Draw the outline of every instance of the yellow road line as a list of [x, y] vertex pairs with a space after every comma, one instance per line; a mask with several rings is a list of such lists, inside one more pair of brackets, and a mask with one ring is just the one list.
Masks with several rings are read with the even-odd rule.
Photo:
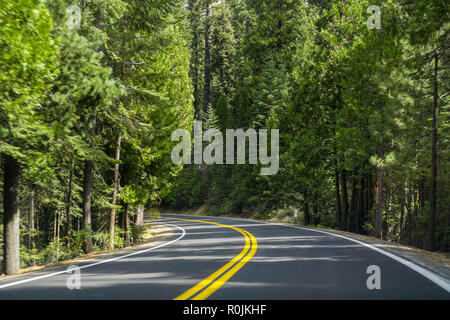
[[[195, 295], [197, 295], [191, 299], [196, 300], [202, 300], [207, 298], [224, 284], [241, 268], [253, 257], [257, 249], [257, 242], [254, 236], [250, 233], [242, 229], [235, 227], [218, 223], [207, 221], [176, 218], [168, 218], [171, 219], [211, 224], [232, 229], [241, 233], [245, 239], [245, 245], [242, 251], [234, 258], [225, 265], [187, 291], [174, 299], [175, 300], [185, 300], [190, 298]], [[205, 288], [207, 287], [204, 291], [199, 294], [196, 294]], [[220, 275], [221, 277], [217, 279]]]
[[254, 236], [250, 232], [246, 232], [250, 237], [252, 242], [252, 246], [250, 252], [238, 263], [231, 269], [214, 282], [207, 288], [202, 292], [196, 296], [191, 299], [193, 300], [203, 300], [207, 298], [224, 284], [241, 268], [252, 258], [255, 253], [257, 249], [257, 242]]

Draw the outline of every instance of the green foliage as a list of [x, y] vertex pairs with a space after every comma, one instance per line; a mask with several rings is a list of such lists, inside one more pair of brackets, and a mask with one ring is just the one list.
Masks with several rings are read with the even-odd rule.
[[[119, 161], [121, 182], [118, 201], [114, 207], [121, 214], [126, 206], [131, 216], [135, 208], [151, 205], [158, 205], [173, 187], [175, 179], [181, 168], [170, 161], [171, 133], [176, 128], [190, 128], [192, 123], [192, 87], [189, 75], [189, 53], [187, 49], [187, 31], [183, 1], [125, 1], [117, 0], [102, 2], [88, 0], [80, 4], [69, 0], [43, 1], [16, 1], [2, 0], [0, 7], [0, 48], [3, 53], [0, 62], [0, 152], [8, 154], [19, 160], [22, 167], [20, 195], [22, 254], [23, 265], [49, 263], [80, 254], [83, 242], [92, 236], [95, 250], [107, 250], [109, 233], [105, 232], [112, 206], [113, 176], [115, 145], [119, 132], [122, 137], [122, 157]], [[88, 161], [93, 164], [91, 219], [93, 231], [87, 233], [83, 224], [83, 195], [87, 187], [84, 183], [85, 165]], [[122, 248], [130, 241], [141, 241], [144, 230], [133, 226], [128, 231], [123, 222], [114, 237], [115, 248]], [[81, 18], [80, 29], [69, 29], [66, 22], [70, 18], [66, 9], [73, 4], [80, 6]]]
[[19, 1], [2, 0], [0, 4], [0, 49], [2, 53], [0, 64], [0, 152], [8, 154], [24, 163], [29, 165], [45, 161], [45, 151], [48, 147], [54, 134], [51, 129], [44, 121], [44, 116], [47, 111], [42, 106], [42, 102], [56, 75], [55, 68], [55, 63], [58, 59], [57, 41], [51, 37], [52, 19], [44, 1], [23, 0]]
[[[367, 1], [239, 0], [220, 1], [182, 0], [88, 0], [78, 3], [71, 0], [0, 0], [0, 153], [9, 156], [20, 165], [21, 267], [58, 261], [80, 255], [85, 240], [92, 236], [96, 251], [109, 248], [109, 219], [113, 208], [117, 213], [113, 243], [117, 249], [141, 240], [148, 229], [135, 223], [137, 209], [170, 206], [180, 209], [207, 206], [212, 215], [234, 214], [261, 219], [274, 218], [283, 219], [298, 208], [300, 221], [305, 224], [336, 228], [385, 238], [421, 247], [430, 239], [429, 227], [435, 222], [435, 239], [439, 250], [449, 251], [450, 155], [448, 93], [449, 62], [447, 5], [444, 1], [406, 0]], [[276, 176], [259, 176], [260, 165], [174, 165], [171, 160], [171, 133], [178, 128], [192, 129], [194, 118], [203, 120], [205, 128], [280, 129], [280, 170]], [[381, 30], [367, 28], [367, 7], [374, 3], [382, 9]], [[67, 7], [76, 4], [82, 10], [80, 29], [69, 30]], [[430, 186], [432, 165], [436, 165], [436, 221], [431, 221]], [[82, 196], [91, 189], [91, 232], [84, 231], [82, 207], [89, 202]], [[432, 137], [434, 102], [438, 105], [437, 143]], [[85, 164], [93, 164], [92, 183], [86, 183]], [[116, 181], [118, 195], [114, 206], [112, 197]], [[432, 164], [431, 151], [436, 150], [437, 160]], [[114, 176], [116, 164], [119, 168], [118, 182]], [[120, 150], [116, 150], [119, 136], [121, 140]], [[2, 162], [0, 173], [5, 174]]]
[[131, 230], [130, 234], [132, 242], [135, 243], [141, 242], [146, 234], [149, 227], [148, 225], [133, 225], [132, 227], [131, 225]]
[[[441, 161], [438, 167], [439, 211], [436, 232], [441, 250], [448, 250], [448, 178], [449, 167], [448, 146], [448, 86], [443, 79], [448, 76], [448, 19], [443, 1], [427, 5], [425, 1], [386, 1], [373, 3], [368, 1], [273, 1], [233, 0], [211, 6], [212, 35], [211, 40], [211, 66], [201, 59], [205, 43], [203, 31], [209, 20], [202, 20], [202, 1], [189, 1], [192, 42], [191, 76], [200, 92], [204, 85], [201, 73], [208, 68], [211, 73], [213, 98], [204, 121], [214, 122], [216, 128], [280, 128], [280, 170], [276, 176], [260, 177], [256, 166], [186, 166], [183, 171], [169, 199], [176, 208], [192, 208], [207, 204], [211, 214], [231, 213], [269, 218], [276, 216], [282, 220], [291, 208], [297, 207], [303, 223], [375, 235], [377, 215], [381, 212], [381, 233], [383, 238], [423, 247], [427, 239], [431, 150], [431, 116], [433, 77], [433, 55], [439, 52], [441, 67], [438, 75], [440, 115], [438, 157]], [[367, 28], [367, 7], [375, 4], [381, 7], [381, 30]], [[376, 199], [378, 176], [381, 172], [383, 200]]]

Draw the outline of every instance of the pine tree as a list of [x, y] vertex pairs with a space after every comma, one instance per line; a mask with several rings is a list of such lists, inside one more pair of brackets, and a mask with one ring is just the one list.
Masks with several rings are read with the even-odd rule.
[[44, 121], [44, 112], [41, 108], [45, 93], [48, 91], [55, 76], [55, 62], [58, 56], [55, 41], [51, 38], [52, 19], [43, 1], [9, 1], [5, 0], [1, 2], [2, 9], [0, 16], [0, 35], [2, 51], [2, 58], [0, 62], [0, 96], [1, 104], [0, 115], [1, 119], [0, 126], [1, 143], [0, 150], [4, 167], [3, 201], [4, 215], [4, 270], [6, 274], [14, 274], [20, 269], [19, 252], [20, 243], [19, 232], [19, 224], [20, 206], [19, 197], [20, 177], [23, 171], [35, 161], [42, 157], [53, 131]]

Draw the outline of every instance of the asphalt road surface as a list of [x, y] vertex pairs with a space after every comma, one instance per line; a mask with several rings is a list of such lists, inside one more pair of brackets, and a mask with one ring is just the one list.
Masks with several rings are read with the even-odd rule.
[[[324, 231], [238, 219], [164, 214], [163, 218], [156, 221], [174, 226], [174, 233], [163, 244], [156, 247], [139, 247], [104, 258], [77, 264], [80, 269], [67, 273], [67, 266], [44, 269], [40, 271], [0, 281], [0, 300], [11, 299], [150, 299], [241, 300], [356, 299], [450, 299], [450, 282], [429, 271], [391, 254], [383, 252], [366, 244]], [[368, 281], [370, 287], [379, 284], [379, 288], [368, 289]]]

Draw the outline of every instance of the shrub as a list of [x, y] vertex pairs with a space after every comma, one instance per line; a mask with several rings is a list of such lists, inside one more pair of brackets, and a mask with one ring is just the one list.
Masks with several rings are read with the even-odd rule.
[[107, 250], [109, 246], [109, 233], [107, 232], [95, 232], [92, 236], [93, 244], [95, 252], [96, 251], [103, 250]]
[[131, 240], [134, 244], [143, 240], [144, 236], [147, 231], [148, 226], [144, 225], [134, 225], [130, 227], [131, 231], [130, 233], [131, 237]]

